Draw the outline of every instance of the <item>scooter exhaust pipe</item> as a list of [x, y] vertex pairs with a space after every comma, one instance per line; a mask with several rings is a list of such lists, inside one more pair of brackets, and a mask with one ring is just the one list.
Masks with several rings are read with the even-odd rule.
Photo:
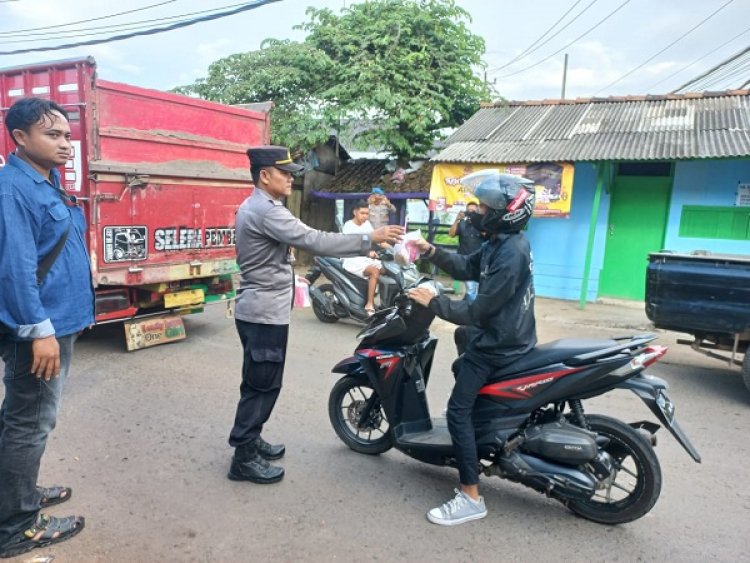
[[649, 421], [642, 421], [629, 424], [640, 435], [654, 448], [657, 444], [657, 439], [656, 432], [660, 427], [659, 425]]
[[638, 428], [637, 430], [640, 435], [654, 448], [657, 444], [657, 436], [651, 433], [647, 430], [642, 428]]

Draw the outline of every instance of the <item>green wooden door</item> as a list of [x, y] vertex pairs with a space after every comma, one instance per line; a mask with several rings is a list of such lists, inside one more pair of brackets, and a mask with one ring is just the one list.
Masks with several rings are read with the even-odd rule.
[[645, 300], [645, 280], [649, 253], [661, 250], [664, 240], [672, 179], [668, 177], [618, 176], [614, 182], [611, 195], [609, 221], [607, 233], [604, 263], [599, 282], [599, 295], [613, 297], [638, 300]]

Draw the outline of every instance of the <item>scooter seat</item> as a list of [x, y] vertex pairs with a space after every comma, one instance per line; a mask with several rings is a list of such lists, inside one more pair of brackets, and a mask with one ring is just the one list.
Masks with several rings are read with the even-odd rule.
[[614, 340], [606, 339], [560, 339], [536, 347], [527, 354], [516, 361], [495, 372], [489, 380], [493, 382], [512, 378], [520, 373], [547, 365], [562, 363], [566, 360], [575, 356], [609, 348], [618, 345]]

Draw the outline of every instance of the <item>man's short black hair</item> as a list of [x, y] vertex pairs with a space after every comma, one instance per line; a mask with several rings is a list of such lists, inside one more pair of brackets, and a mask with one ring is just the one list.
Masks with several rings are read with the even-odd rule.
[[68, 121], [68, 113], [59, 105], [51, 101], [39, 98], [24, 98], [14, 103], [9, 109], [5, 119], [6, 127], [14, 143], [17, 144], [12, 132], [18, 129], [29, 133], [31, 127], [40, 121], [46, 116], [51, 118], [53, 112], [57, 112], [63, 115]]
[[357, 210], [363, 208], [368, 208], [369, 210], [369, 206], [368, 204], [365, 200], [361, 199], [355, 201], [353, 206], [352, 209], [352, 213], [353, 213]]

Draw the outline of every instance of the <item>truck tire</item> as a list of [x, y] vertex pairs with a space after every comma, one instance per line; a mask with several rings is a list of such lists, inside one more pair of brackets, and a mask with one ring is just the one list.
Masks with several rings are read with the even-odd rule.
[[750, 390], [750, 346], [746, 351], [744, 357], [742, 368], [742, 374], [745, 386], [749, 392]]

